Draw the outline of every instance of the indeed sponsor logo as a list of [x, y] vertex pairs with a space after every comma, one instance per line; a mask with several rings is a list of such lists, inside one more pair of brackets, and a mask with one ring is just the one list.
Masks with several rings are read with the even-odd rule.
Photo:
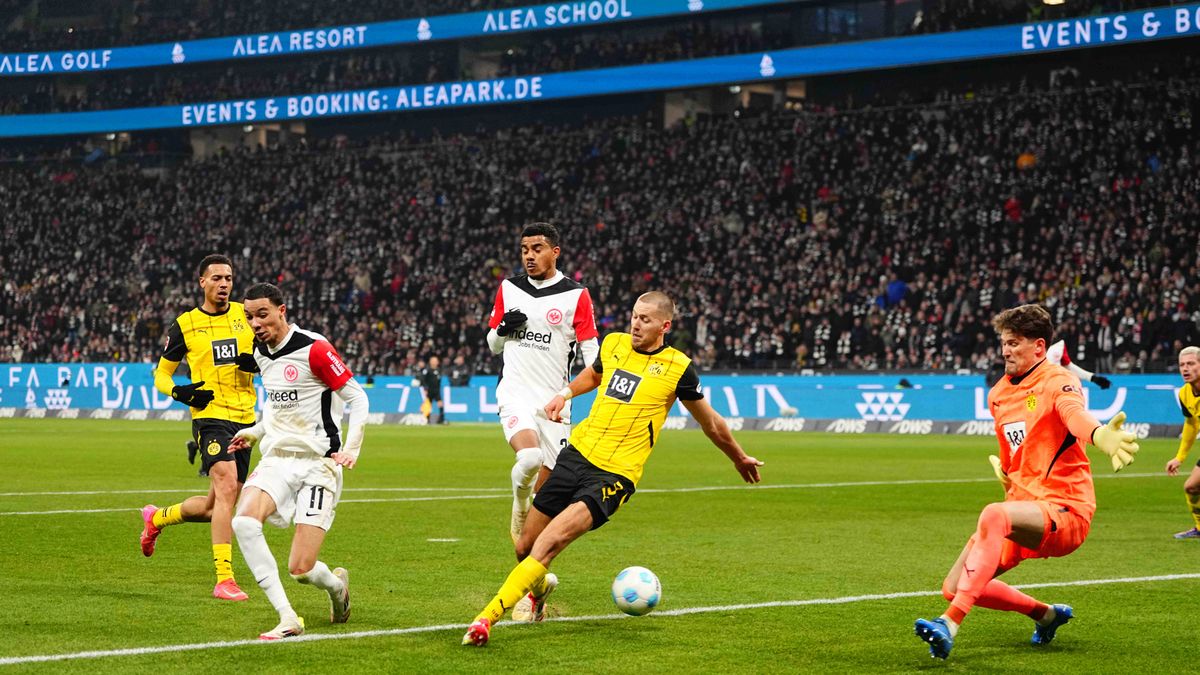
[[548, 332], [541, 333], [523, 328], [514, 332], [511, 336], [517, 339], [546, 344], [551, 344], [552, 334]]
[[299, 395], [297, 390], [267, 391], [266, 393], [266, 397], [268, 401], [273, 403], [298, 402]]

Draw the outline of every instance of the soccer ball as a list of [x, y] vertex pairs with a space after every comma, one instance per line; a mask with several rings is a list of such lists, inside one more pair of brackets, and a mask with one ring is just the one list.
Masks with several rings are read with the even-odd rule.
[[612, 586], [612, 598], [617, 607], [624, 613], [634, 616], [641, 616], [647, 614], [658, 605], [662, 597], [661, 585], [656, 575], [648, 569], [638, 566], [632, 566], [621, 571], [614, 580]]

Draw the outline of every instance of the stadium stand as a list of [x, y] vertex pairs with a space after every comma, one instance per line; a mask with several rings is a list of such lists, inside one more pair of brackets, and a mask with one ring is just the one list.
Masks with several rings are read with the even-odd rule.
[[1174, 71], [1144, 72], [1136, 85], [1078, 83], [1056, 90], [1013, 84], [888, 107], [739, 110], [733, 115], [693, 116], [664, 130], [642, 117], [602, 119], [560, 128], [538, 125], [423, 138], [395, 135], [352, 141], [336, 136], [188, 160], [169, 171], [145, 173], [138, 162], [102, 161], [89, 148], [59, 143], [58, 158], [0, 162], [0, 205], [5, 246], [0, 255], [0, 361], [149, 361], [155, 357], [167, 319], [195, 300], [191, 266], [204, 253], [223, 250], [234, 257], [240, 286], [259, 280], [279, 281], [304, 326], [339, 336], [352, 369], [367, 374], [403, 373], [429, 353], [464, 359], [477, 373], [496, 371], [481, 330], [499, 277], [512, 271], [520, 223], [549, 218], [565, 231], [563, 269], [590, 284], [602, 326], [620, 328], [632, 298], [647, 287], [663, 287], [679, 296], [683, 316], [674, 339], [707, 368], [987, 369], [997, 356], [987, 319], [998, 308], [1036, 299], [1050, 307], [1081, 361], [1107, 373], [1167, 367], [1178, 348], [1200, 338], [1200, 292], [1190, 280], [1200, 259], [1191, 231], [1200, 216], [1197, 136], [1193, 127], [1200, 99], [1192, 59], [1179, 59]]

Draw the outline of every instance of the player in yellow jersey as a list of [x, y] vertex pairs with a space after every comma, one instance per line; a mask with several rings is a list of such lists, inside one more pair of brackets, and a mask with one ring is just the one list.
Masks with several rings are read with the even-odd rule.
[[[232, 517], [236, 500], [246, 479], [251, 453], [230, 451], [228, 447], [235, 434], [255, 423], [256, 392], [251, 378], [257, 369], [252, 356], [254, 334], [246, 321], [242, 304], [229, 301], [233, 283], [232, 261], [226, 256], [214, 254], [203, 258], [197, 272], [204, 299], [202, 305], [180, 315], [169, 328], [163, 352], [155, 372], [155, 388], [192, 408], [192, 433], [210, 481], [209, 492], [162, 509], [150, 504], [142, 509], [144, 525], [140, 541], [143, 555], [152, 556], [161, 528], [185, 522], [210, 522], [213, 556], [217, 582], [212, 595], [218, 599], [238, 601], [248, 599], [234, 580], [231, 562]], [[178, 386], [172, 376], [186, 357], [193, 382]]]
[[464, 645], [484, 646], [489, 640], [491, 627], [527, 593], [532, 594], [533, 609], [530, 621], [544, 618], [546, 597], [558, 581], [547, 569], [553, 559], [578, 537], [605, 524], [632, 494], [672, 405], [679, 398], [709, 439], [728, 456], [746, 483], [758, 483], [761, 461], [747, 455], [733, 437], [724, 419], [704, 400], [692, 359], [663, 342], [675, 315], [675, 305], [665, 293], [653, 291], [639, 297], [632, 311], [630, 334], [612, 333], [603, 340], [598, 358], [543, 408], [548, 418], [556, 422], [567, 399], [598, 389], [599, 393], [587, 418], [575, 428], [548, 479], [538, 493], [515, 548], [518, 562], [494, 598], [475, 619], [462, 640]]
[[[1185, 384], [1178, 390], [1178, 401], [1185, 419], [1182, 430], [1180, 444], [1176, 456], [1167, 463], [1166, 470], [1169, 475], [1177, 475], [1180, 467], [1186, 458], [1200, 430], [1200, 347], [1189, 346], [1179, 352], [1179, 370]], [[1193, 528], [1174, 535], [1176, 539], [1200, 539], [1200, 461], [1191, 472], [1184, 485], [1185, 495], [1195, 524]]]

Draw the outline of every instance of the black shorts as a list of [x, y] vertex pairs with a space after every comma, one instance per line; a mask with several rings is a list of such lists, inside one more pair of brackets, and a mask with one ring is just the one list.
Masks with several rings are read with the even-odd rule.
[[244, 483], [247, 477], [252, 453], [248, 450], [232, 453], [227, 450], [233, 436], [239, 431], [253, 425], [209, 418], [193, 419], [192, 426], [193, 437], [199, 448], [198, 453], [202, 461], [202, 465], [206, 473], [216, 462], [231, 461], [236, 462], [237, 479], [239, 483]]
[[618, 509], [635, 491], [634, 482], [624, 476], [603, 470], [589, 462], [576, 448], [569, 444], [559, 453], [555, 467], [534, 500], [533, 506], [552, 519], [573, 503], [584, 502], [591, 513], [593, 521], [591, 529], [596, 529], [605, 524]]

